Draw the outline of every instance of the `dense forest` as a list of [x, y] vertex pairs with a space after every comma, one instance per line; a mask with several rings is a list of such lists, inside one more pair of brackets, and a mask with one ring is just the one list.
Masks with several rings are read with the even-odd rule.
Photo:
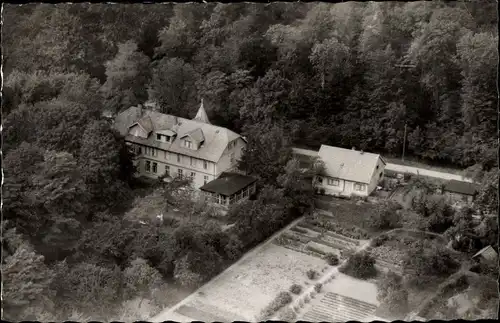
[[[273, 230], [309, 207], [311, 190], [302, 186], [302, 176], [288, 154], [290, 144], [313, 147], [325, 144], [395, 155], [402, 153], [405, 124], [407, 126], [407, 153], [422, 160], [472, 169], [484, 184], [479, 200], [486, 210], [496, 209], [498, 184], [497, 139], [497, 87], [498, 41], [496, 1], [470, 1], [452, 2], [429, 1], [421, 2], [276, 3], [108, 5], [104, 4], [4, 5], [2, 43], [4, 85], [2, 101], [4, 186], [2, 251], [9, 256], [4, 274], [11, 280], [4, 287], [4, 298], [12, 297], [3, 309], [12, 319], [75, 314], [91, 307], [96, 317], [108, 317], [111, 304], [116, 304], [160, 285], [163, 277], [191, 286], [210, 278], [226, 263], [271, 234]], [[103, 110], [117, 112], [150, 99], [158, 102], [165, 113], [193, 118], [202, 97], [211, 122], [242, 133], [250, 140], [242, 164], [263, 180], [262, 193], [229, 213], [239, 219], [235, 229], [229, 233], [205, 222], [185, 223], [164, 230], [128, 223], [121, 218], [136, 193], [131, 179], [132, 167], [124, 143], [102, 116]], [[174, 189], [158, 184], [168, 195]]]

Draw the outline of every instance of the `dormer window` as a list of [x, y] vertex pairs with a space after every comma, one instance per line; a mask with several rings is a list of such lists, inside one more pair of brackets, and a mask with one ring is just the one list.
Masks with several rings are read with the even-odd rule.
[[192, 142], [189, 140], [185, 140], [184, 142], [184, 146], [187, 148], [191, 149], [192, 147]]
[[158, 141], [162, 141], [162, 135], [161, 134], [157, 134], [156, 137], [156, 138]]

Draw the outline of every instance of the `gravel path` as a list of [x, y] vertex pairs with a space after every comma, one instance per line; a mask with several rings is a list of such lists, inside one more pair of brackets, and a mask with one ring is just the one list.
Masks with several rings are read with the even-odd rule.
[[386, 170], [402, 173], [407, 173], [437, 178], [448, 180], [455, 180], [469, 182], [473, 182], [472, 179], [459, 175], [448, 173], [430, 170], [409, 166], [399, 165], [397, 164], [387, 163], [385, 167]]

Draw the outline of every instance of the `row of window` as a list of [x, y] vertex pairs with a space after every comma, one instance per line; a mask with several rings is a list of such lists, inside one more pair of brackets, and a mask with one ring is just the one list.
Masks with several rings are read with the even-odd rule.
[[[178, 164], [187, 163], [186, 159], [189, 159], [190, 166], [197, 167], [203, 167], [206, 171], [208, 168], [208, 161], [203, 160], [192, 157], [182, 155], [166, 151], [164, 151], [164, 156], [163, 156], [165, 160], [172, 160], [170, 161], [176, 160]], [[144, 155], [148, 156], [157, 157], [160, 150], [155, 148], [149, 147], [144, 147]], [[138, 146], [135, 151], [135, 153], [140, 155], [142, 151], [140, 146]], [[231, 154], [231, 161], [234, 162], [234, 154]]]
[[[146, 161], [145, 164], [145, 171], [151, 173], [157, 174], [159, 173], [158, 168], [158, 163], [156, 162]], [[183, 178], [185, 176], [184, 174], [184, 170], [178, 167], [177, 172], [177, 177]], [[169, 176], [172, 176], [169, 165], [165, 165], [164, 175], [165, 174]], [[190, 172], [188, 176], [193, 179], [197, 176], [195, 172]], [[209, 179], [209, 176], [205, 175], [204, 176], [204, 184], [208, 183]]]
[[[339, 179], [329, 178], [327, 180], [327, 185], [332, 186], [339, 186], [340, 184], [340, 183]], [[366, 189], [366, 184], [356, 183], [354, 185], [354, 190], [359, 191], [365, 191]], [[321, 184], [323, 183], [323, 180], [320, 176], [317, 181]]]
[[[156, 134], [156, 137], [157, 141], [165, 142], [169, 143], [173, 141], [173, 137], [171, 136], [160, 134]], [[183, 146], [190, 149], [193, 149], [193, 143], [189, 139], [185, 139], [183, 142]]]

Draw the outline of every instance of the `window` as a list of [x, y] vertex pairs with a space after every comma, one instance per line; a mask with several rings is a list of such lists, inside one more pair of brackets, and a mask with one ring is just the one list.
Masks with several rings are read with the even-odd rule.
[[168, 153], [166, 150], [164, 153], [164, 159], [167, 160], [168, 160]]
[[181, 163], [181, 157], [178, 153], [177, 155], [177, 162], [180, 163]]
[[152, 148], [152, 156], [156, 157], [158, 154], [158, 150], [154, 148]]
[[165, 136], [165, 140], [166, 142], [170, 142], [171, 138], [171, 136]]
[[379, 165], [378, 166], [377, 164], [376, 169], [379, 169]]
[[339, 186], [339, 181], [340, 180], [336, 179], [329, 178], [328, 181], [328, 185], [333, 186]]
[[323, 181], [322, 177], [317, 177], [318, 183], [322, 184], [323, 182]]
[[155, 162], [153, 162], [153, 166], [152, 169], [153, 173], [157, 173], [157, 163]]
[[195, 160], [196, 162], [195, 158], [191, 157], [190, 158], [190, 164], [191, 166], [195, 166]]
[[178, 177], [182, 178], [183, 176], [183, 170], [182, 169], [178, 169]]
[[139, 156], [142, 152], [142, 150], [140, 146], [138, 146], [137, 150], [137, 154], [139, 154]]
[[194, 178], [196, 174], [194, 173], [196, 172], [191, 172], [190, 175], [191, 178]]
[[208, 168], [208, 164], [207, 161], [204, 161], [203, 164], [204, 169], [207, 169]]
[[379, 178], [381, 178], [383, 174], [382, 171], [379, 175]]
[[185, 147], [190, 148], [192, 148], [192, 142], [188, 140], [185, 140], [184, 143]]
[[205, 175], [204, 178], [204, 184], [207, 184], [208, 183], [209, 177]]
[[169, 165], [165, 165], [165, 174], [169, 176], [170, 176], [170, 166]]
[[161, 134], [157, 134], [156, 137], [157, 140], [160, 141], [161, 141], [162, 134], [161, 136]]
[[150, 172], [151, 170], [151, 165], [150, 161], [146, 161], [145, 166], [145, 168], [146, 172]]
[[365, 189], [365, 184], [360, 184], [356, 183], [354, 186], [354, 189], [357, 191], [364, 191]]
[[235, 158], [235, 154], [233, 153], [231, 153], [230, 158], [230, 162], [233, 163], [234, 163]]

